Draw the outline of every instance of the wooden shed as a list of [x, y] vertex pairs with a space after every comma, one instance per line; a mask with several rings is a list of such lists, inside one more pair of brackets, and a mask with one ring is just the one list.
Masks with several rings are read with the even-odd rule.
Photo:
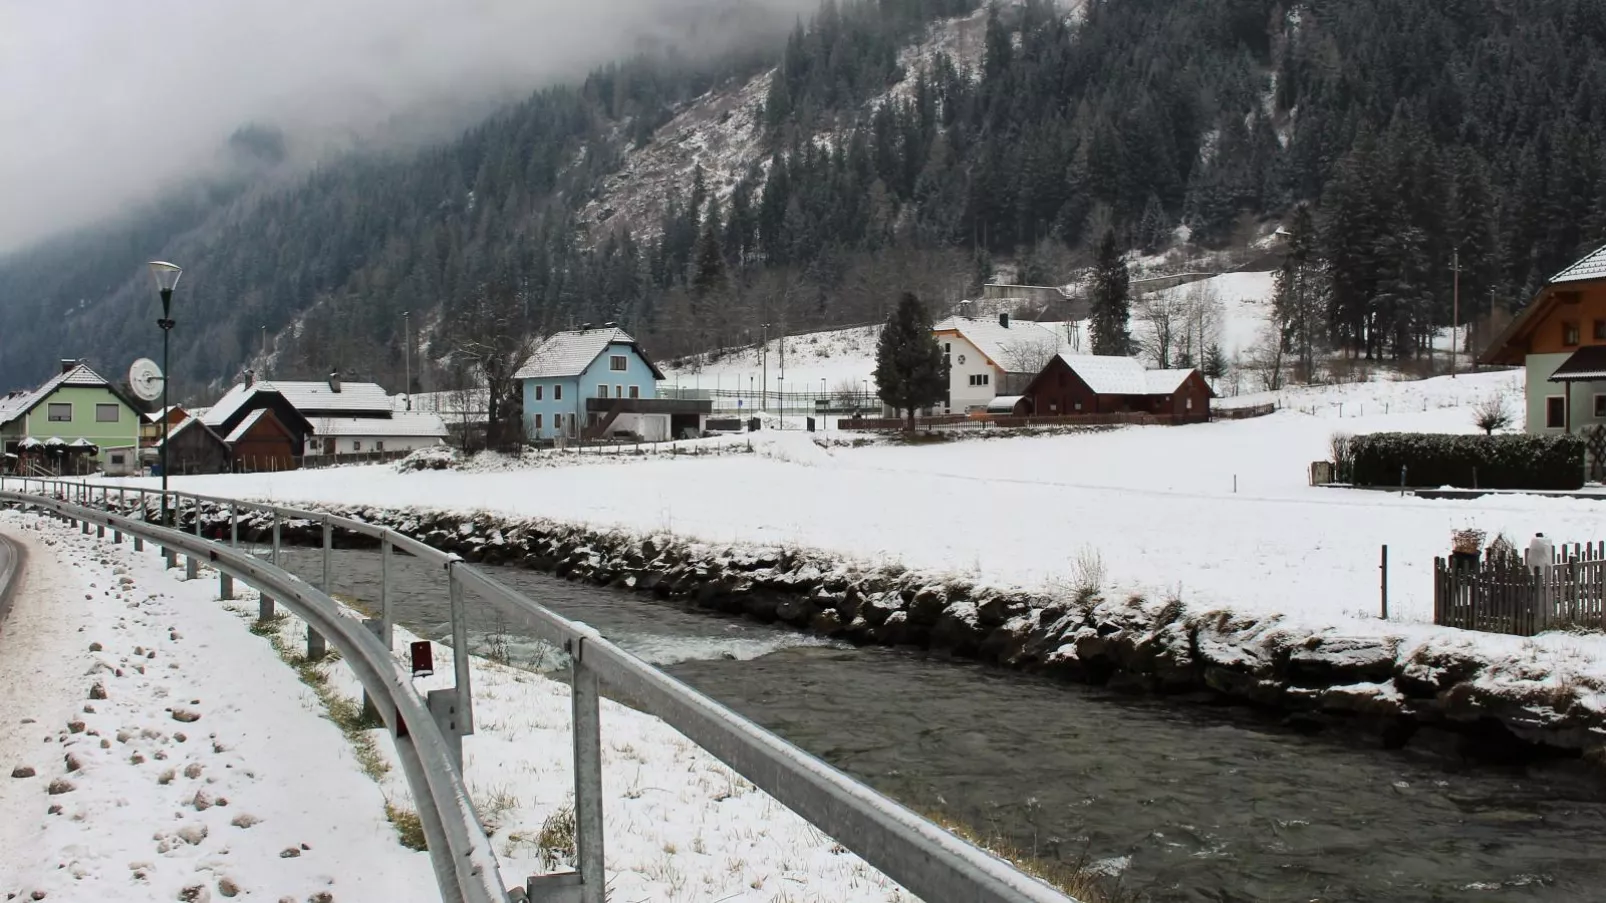
[[238, 472], [254, 472], [292, 470], [297, 467], [298, 437], [279, 420], [271, 408], [264, 407], [254, 410], [241, 421], [225, 440], [232, 452], [234, 470]]
[[[185, 420], [176, 427], [171, 427], [168, 439], [167, 465], [170, 474], [208, 474], [227, 473], [230, 469], [230, 450], [224, 440], [194, 417]], [[159, 463], [162, 444], [159, 439], [154, 448]]]

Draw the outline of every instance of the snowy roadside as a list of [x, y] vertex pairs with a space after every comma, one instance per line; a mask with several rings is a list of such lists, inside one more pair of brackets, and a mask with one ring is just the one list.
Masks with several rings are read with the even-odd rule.
[[53, 521], [7, 512], [0, 515], [0, 527], [29, 546], [28, 573], [0, 648], [0, 678], [8, 688], [0, 792], [0, 889], [21, 899], [207, 900], [238, 895], [269, 899], [364, 901], [405, 899], [434, 881], [427, 857], [402, 848], [385, 818], [381, 790], [362, 775], [340, 731], [319, 715], [320, 704], [270, 650], [216, 603], [216, 581], [182, 582], [163, 572], [160, 557], [80, 535]]
[[[386, 813], [411, 809], [410, 795], [383, 729], [342, 734], [325, 707], [331, 697], [349, 712], [361, 686], [337, 659], [292, 670], [267, 639], [247, 629], [256, 612], [255, 592], [243, 590], [236, 602], [218, 603], [213, 571], [183, 582], [181, 569], [164, 574], [159, 557], [81, 535], [49, 521], [6, 512], [0, 527], [30, 535], [31, 569], [47, 592], [26, 604], [29, 612], [53, 598], [84, 597], [82, 611], [51, 613], [67, 625], [39, 649], [61, 662], [56, 706], [40, 705], [19, 752], [38, 774], [0, 784], [0, 821], [21, 826], [0, 867], [0, 890], [79, 899], [98, 894], [120, 899], [180, 899], [211, 899], [230, 891], [276, 899], [392, 900], [417, 898], [418, 887], [434, 887], [427, 857], [403, 846]], [[604, 699], [601, 707], [610, 896], [623, 900], [826, 901], [913, 901], [912, 896], [657, 719]], [[569, 864], [564, 813], [573, 806], [568, 689], [552, 679], [474, 658], [477, 735], [465, 739], [466, 780], [510, 882]], [[288, 654], [304, 648], [305, 624], [286, 616], [270, 631]], [[451, 650], [437, 646], [437, 677], [419, 681], [421, 690], [450, 684]], [[59, 777], [75, 789], [52, 797], [45, 787]], [[7, 676], [12, 649], [0, 643], [0, 676]], [[104, 700], [84, 700], [96, 683], [107, 690]], [[414, 638], [398, 629], [398, 648]], [[27, 641], [20, 630], [3, 643]], [[68, 773], [67, 753], [80, 767]]]

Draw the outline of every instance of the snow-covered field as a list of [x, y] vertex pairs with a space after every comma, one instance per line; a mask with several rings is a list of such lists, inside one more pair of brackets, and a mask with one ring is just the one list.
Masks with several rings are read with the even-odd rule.
[[[248, 899], [371, 901], [434, 899], [434, 878], [426, 855], [400, 846], [384, 804], [410, 807], [410, 796], [383, 729], [366, 734], [388, 770], [377, 782], [365, 774], [353, 746], [326, 715], [323, 702], [249, 625], [257, 610], [254, 592], [220, 604], [212, 571], [191, 582], [163, 569], [158, 554], [87, 537], [51, 521], [7, 512], [0, 526], [27, 541], [31, 555], [26, 588], [0, 642], [0, 671], [13, 691], [0, 698], [0, 766], [0, 890], [19, 899], [210, 900], [237, 894]], [[827, 901], [908, 901], [914, 898], [656, 719], [604, 699], [601, 710], [610, 897], [622, 900]], [[493, 838], [506, 882], [564, 867], [565, 858], [541, 844], [547, 820], [573, 801], [569, 696], [566, 686], [544, 677], [476, 659], [473, 668], [478, 733], [465, 739], [465, 769], [471, 795]], [[320, 669], [334, 694], [355, 701], [361, 689], [346, 667], [333, 660]], [[437, 648], [437, 677], [418, 682], [423, 690], [450, 684], [451, 652]], [[304, 648], [305, 625], [290, 617], [278, 629], [289, 649]], [[32, 777], [7, 777], [19, 765], [34, 769]], [[92, 685], [105, 688], [104, 698], [87, 699]], [[398, 630], [398, 649], [414, 638]]]
[[879, 326], [864, 326], [771, 339], [768, 344], [768, 364], [766, 369], [758, 347], [751, 347], [713, 359], [705, 354], [682, 362], [678, 369], [666, 370], [666, 386], [703, 390], [756, 391], [768, 380], [769, 392], [818, 394], [823, 387], [832, 397], [851, 386], [853, 392], [871, 392], [875, 356]]
[[[516, 472], [399, 474], [387, 467], [174, 479], [177, 488], [250, 498], [490, 511], [677, 534], [722, 543], [789, 544], [823, 549], [865, 561], [895, 560], [907, 566], [1031, 586], [1063, 580], [1084, 547], [1102, 554], [1113, 591], [1179, 595], [1190, 604], [1278, 612], [1332, 622], [1377, 611], [1379, 546], [1390, 545], [1392, 614], [1416, 622], [1430, 619], [1432, 558], [1446, 553], [1452, 529], [1472, 525], [1522, 541], [1537, 531], [1568, 542], [1601, 539], [1602, 502], [1505, 494], [1468, 501], [1436, 501], [1385, 493], [1309, 487], [1307, 465], [1326, 458], [1332, 433], [1393, 430], [1473, 432], [1470, 404], [1493, 392], [1518, 392], [1520, 373], [1501, 372], [1406, 383], [1388, 381], [1310, 390], [1297, 395], [1322, 410], [1322, 417], [1290, 411], [1252, 420], [916, 446], [816, 447], [804, 433], [760, 433], [751, 455], [645, 460], [630, 466], [577, 466]], [[1343, 419], [1330, 416], [1346, 398]]]

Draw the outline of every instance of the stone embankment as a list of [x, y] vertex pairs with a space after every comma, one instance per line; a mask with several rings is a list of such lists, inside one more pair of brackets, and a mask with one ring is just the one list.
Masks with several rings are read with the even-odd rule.
[[[1606, 744], [1606, 682], [1587, 675], [1551, 675], [1534, 659], [1492, 657], [1456, 634], [1437, 633], [1425, 641], [1381, 633], [1350, 635], [1288, 624], [1281, 616], [1193, 610], [1179, 602], [1036, 592], [982, 585], [956, 577], [917, 573], [893, 566], [867, 567], [803, 549], [710, 545], [672, 536], [603, 531], [559, 522], [428, 511], [329, 506], [330, 513], [388, 527], [472, 562], [526, 567], [575, 581], [636, 591], [726, 614], [742, 615], [860, 644], [912, 647], [1122, 690], [1246, 704], [1284, 714], [1290, 723], [1315, 730], [1330, 725], [1365, 729], [1387, 746], [1404, 746], [1425, 727], [1458, 734], [1461, 753], [1477, 758], [1520, 759], [1549, 754], [1601, 756]], [[303, 522], [282, 525], [285, 543], [321, 544], [321, 526]], [[263, 521], [242, 523], [242, 538], [264, 539]], [[226, 534], [226, 512], [207, 512], [208, 526]], [[336, 534], [339, 547], [373, 542], [365, 537]]]

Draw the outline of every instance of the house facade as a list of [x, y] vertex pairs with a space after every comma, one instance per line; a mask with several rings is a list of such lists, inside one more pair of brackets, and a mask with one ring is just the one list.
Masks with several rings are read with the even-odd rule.
[[659, 398], [656, 385], [665, 376], [629, 334], [610, 323], [600, 328], [586, 328], [556, 333], [541, 344], [515, 376], [521, 381], [524, 435], [531, 441], [588, 440], [615, 436], [657, 441], [684, 436], [688, 430], [700, 435], [712, 406], [710, 401]]
[[307, 456], [367, 454], [408, 451], [444, 444], [448, 434], [445, 422], [438, 414], [426, 412], [397, 412], [386, 418], [364, 417], [314, 418], [306, 452]]
[[959, 414], [985, 410], [995, 397], [1018, 395], [1064, 345], [1057, 332], [1032, 322], [1015, 321], [1006, 313], [993, 318], [949, 317], [934, 325], [933, 334], [942, 349], [948, 376], [948, 388], [945, 399], [928, 413], [936, 414]]
[[63, 360], [58, 373], [35, 389], [18, 391], [0, 397], [0, 451], [18, 453], [18, 445], [31, 438], [43, 442], [56, 437], [67, 444], [80, 441], [95, 446], [94, 462], [103, 467], [108, 459], [108, 449], [138, 445], [142, 419], [131, 402], [123, 396], [105, 379], [86, 365], [76, 360]]
[[1526, 428], [1529, 433], [1572, 433], [1606, 424], [1606, 246], [1579, 260], [1550, 279], [1527, 306], [1478, 358], [1484, 363], [1522, 366], [1525, 370], [1525, 400]]
[[1140, 362], [1131, 357], [1059, 354], [1054, 357], [1024, 391], [1036, 416], [1053, 416], [1136, 413], [1166, 417], [1176, 422], [1208, 421], [1213, 392], [1198, 370], [1146, 370]]
[[[171, 427], [166, 441], [167, 449], [167, 467], [170, 475], [216, 474], [229, 472], [231, 468], [231, 458], [230, 449], [221, 437], [196, 418], [187, 418], [175, 427]], [[163, 440], [158, 440], [155, 449], [159, 461], [163, 445]]]

